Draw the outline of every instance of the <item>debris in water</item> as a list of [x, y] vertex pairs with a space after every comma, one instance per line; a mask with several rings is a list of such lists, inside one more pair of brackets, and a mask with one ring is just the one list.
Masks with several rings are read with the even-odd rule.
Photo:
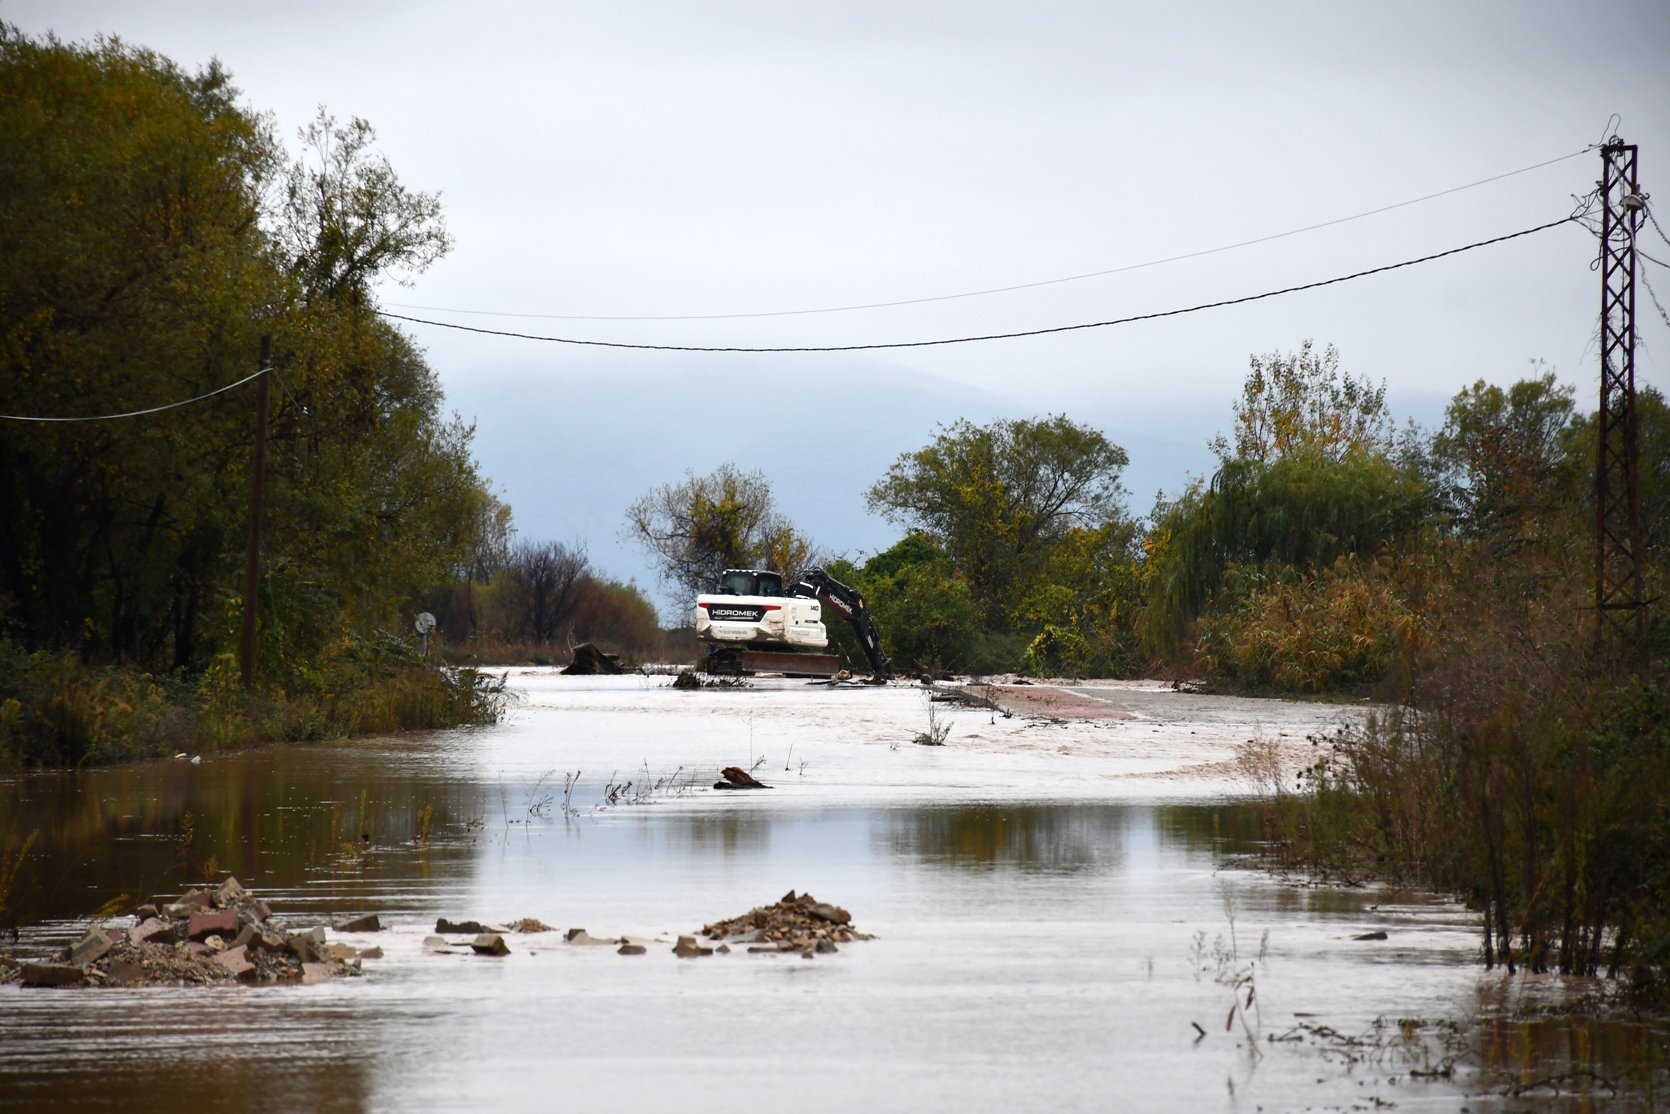
[[743, 677], [711, 677], [705, 681], [693, 671], [686, 670], [677, 674], [671, 687], [681, 690], [697, 690], [705, 688], [748, 688], [750, 683]]
[[199, 985], [229, 982], [316, 982], [359, 974], [360, 960], [382, 954], [379, 949], [361, 952], [342, 944], [327, 947], [323, 926], [292, 933], [272, 923], [270, 909], [232, 877], [215, 888], [189, 890], [176, 901], [162, 906], [144, 904], [134, 912], [132, 926], [96, 926], [50, 961], [25, 963], [13, 971], [0, 966], [0, 980], [33, 987]]
[[841, 907], [817, 901], [811, 894], [797, 894], [792, 889], [774, 905], [758, 907], [743, 915], [703, 926], [702, 932], [708, 939], [748, 944], [750, 953], [795, 952], [806, 958], [837, 951], [837, 944], [874, 938], [853, 927], [849, 912]]
[[494, 933], [484, 933], [475, 937], [471, 944], [472, 949], [476, 954], [496, 956], [504, 956], [510, 954], [510, 950], [501, 935]]
[[565, 675], [616, 675], [624, 671], [620, 655], [605, 653], [592, 643], [587, 642], [573, 648], [571, 664], [560, 671]]
[[768, 789], [773, 787], [760, 782], [742, 768], [733, 766], [721, 770], [721, 781], [715, 783], [714, 788], [720, 790], [739, 790]]

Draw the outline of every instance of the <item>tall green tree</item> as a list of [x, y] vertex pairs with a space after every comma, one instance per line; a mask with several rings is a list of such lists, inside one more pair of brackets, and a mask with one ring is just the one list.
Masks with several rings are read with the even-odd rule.
[[[397, 623], [470, 552], [489, 498], [469, 456], [470, 427], [444, 415], [436, 376], [407, 338], [375, 316], [369, 289], [378, 276], [421, 271], [448, 245], [434, 198], [401, 187], [360, 120], [340, 129], [324, 114], [305, 134], [319, 160], [291, 165], [264, 118], [242, 107], [227, 75], [214, 64], [193, 75], [156, 54], [104, 38], [85, 46], [29, 37], [0, 24], [0, 412], [25, 415], [91, 417], [170, 404], [222, 389], [253, 373], [260, 334], [273, 336], [274, 382], [260, 612], [263, 679], [282, 688], [296, 683], [349, 634]], [[6, 423], [0, 457], [0, 620], [30, 648], [72, 648], [89, 660], [126, 661], [152, 668], [203, 668], [230, 645], [240, 593], [254, 405], [250, 388], [144, 417], [68, 423]]]
[[943, 428], [925, 448], [902, 455], [866, 494], [870, 508], [932, 540], [966, 582], [993, 624], [1004, 624], [1046, 556], [1075, 529], [1099, 530], [1125, 516], [1119, 476], [1128, 461], [1127, 454], [1098, 431], [1058, 415], [1035, 420], [1000, 420], [981, 427], [964, 420]]
[[743, 472], [728, 462], [701, 476], [689, 470], [682, 482], [659, 485], [628, 507], [626, 534], [650, 552], [663, 582], [676, 587], [691, 598], [714, 587], [725, 568], [770, 568], [790, 578], [812, 563], [812, 544], [774, 506], [769, 482], [760, 471]]
[[1569, 484], [1556, 482], [1567, 457], [1575, 418], [1574, 389], [1559, 385], [1550, 370], [1515, 383], [1504, 389], [1479, 380], [1456, 395], [1448, 405], [1445, 424], [1433, 438], [1433, 456], [1441, 492], [1458, 531], [1472, 537], [1494, 534], [1522, 525], [1527, 517], [1546, 513], [1571, 494]]
[[373, 280], [386, 274], [419, 273], [444, 256], [453, 244], [444, 223], [439, 195], [412, 190], [401, 182], [385, 155], [375, 149], [375, 131], [367, 121], [356, 117], [342, 124], [321, 106], [315, 118], [298, 135], [304, 153], [288, 166], [274, 236], [310, 300], [363, 302]]
[[1310, 340], [1305, 340], [1297, 353], [1252, 355], [1240, 398], [1235, 405], [1232, 437], [1216, 437], [1211, 445], [1222, 463], [1237, 461], [1267, 464], [1291, 455], [1308, 454], [1338, 460], [1354, 453], [1391, 451], [1397, 430], [1385, 403], [1385, 386], [1340, 370], [1338, 349], [1331, 345], [1318, 354]]
[[[253, 372], [259, 309], [282, 300], [283, 280], [264, 248], [259, 197], [278, 162], [265, 122], [238, 109], [227, 75], [215, 65], [190, 75], [162, 57], [105, 38], [86, 48], [30, 39], [0, 23], [0, 367], [0, 410], [22, 415], [87, 416], [148, 408], [212, 391]], [[182, 664], [193, 657], [199, 618], [212, 603], [224, 550], [243, 524], [237, 485], [246, 482], [248, 392], [155, 416], [106, 422], [8, 423], [0, 447], [0, 554], [14, 629], [28, 646], [74, 646], [91, 656]]]

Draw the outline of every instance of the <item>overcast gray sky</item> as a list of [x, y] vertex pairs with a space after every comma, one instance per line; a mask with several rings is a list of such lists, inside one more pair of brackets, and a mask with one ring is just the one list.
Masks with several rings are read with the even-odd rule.
[[[1596, 5], [1532, 2], [894, 3], [295, 3], [0, 1], [0, 19], [74, 40], [110, 32], [194, 67], [218, 56], [255, 108], [273, 112], [287, 138], [320, 106], [369, 119], [406, 184], [441, 193], [457, 249], [410, 288], [385, 287], [385, 305], [403, 312], [525, 332], [661, 343], [748, 345], [865, 343], [1039, 328], [1157, 311], [1331, 277], [1530, 227], [1566, 215], [1599, 174], [1594, 153], [1389, 213], [1195, 259], [1009, 293], [846, 312], [692, 321], [561, 320], [480, 313], [621, 317], [757, 314], [928, 298], [1107, 270], [1261, 237], [1384, 206], [1582, 151], [1619, 115], [1618, 134], [1641, 145], [1642, 184], [1670, 201], [1670, 3], [1636, 0]], [[1054, 411], [1128, 415], [1139, 429], [1104, 423], [1116, 442], [1173, 421], [1167, 435], [1198, 445], [1224, 424], [1250, 354], [1333, 342], [1348, 369], [1380, 380], [1427, 417], [1473, 378], [1510, 382], [1543, 358], [1589, 400], [1596, 384], [1594, 240], [1572, 225], [1453, 259], [1281, 299], [1150, 323], [1039, 338], [873, 354], [864, 368], [990, 394], [1015, 417]], [[681, 368], [678, 358], [622, 356], [409, 327], [487, 442], [523, 383], [559, 392], [565, 376], [604, 374], [619, 389], [625, 437], [635, 396]], [[842, 383], [844, 357], [739, 357], [688, 363], [690, 377]], [[552, 491], [505, 482], [524, 531], [589, 540], [614, 554], [597, 521], [574, 522]], [[1639, 378], [1664, 390], [1670, 379], [1670, 331], [1641, 290]], [[770, 464], [710, 445], [692, 415], [689, 465]], [[1670, 305], [1670, 271], [1643, 262], [1642, 271]], [[486, 464], [545, 447], [483, 445]], [[787, 506], [789, 514], [819, 534], [817, 509]], [[637, 491], [674, 476], [642, 475]]]

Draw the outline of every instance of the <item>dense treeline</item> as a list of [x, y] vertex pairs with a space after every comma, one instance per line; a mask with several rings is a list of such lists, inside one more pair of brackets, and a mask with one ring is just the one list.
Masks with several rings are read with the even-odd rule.
[[302, 134], [302, 154], [288, 156], [267, 119], [244, 108], [218, 65], [191, 74], [153, 53], [105, 39], [86, 46], [31, 39], [0, 25], [0, 413], [70, 419], [148, 410], [224, 389], [256, 371], [260, 337], [273, 340], [263, 559], [258, 600], [260, 708], [240, 703], [236, 667], [256, 388], [253, 382], [189, 405], [116, 420], [3, 423], [0, 458], [0, 749], [29, 762], [70, 763], [277, 735], [312, 735], [491, 715], [479, 678], [410, 669], [410, 644], [379, 632], [407, 629], [417, 605], [466, 558], [490, 499], [469, 455], [470, 428], [443, 415], [437, 380], [412, 342], [374, 316], [370, 285], [379, 277], [423, 270], [449, 247], [437, 200], [400, 184], [363, 121], [338, 122], [323, 112]]
[[[1117, 477], [1125, 457], [1098, 434], [1061, 418], [945, 427], [927, 448], [902, 457], [869, 494], [873, 505], [912, 529], [895, 547], [836, 572], [868, 594], [894, 659], [921, 668], [1089, 675], [1161, 671], [1252, 691], [1376, 695], [1398, 711], [1324, 745], [1300, 789], [1272, 777], [1271, 837], [1294, 862], [1325, 871], [1390, 875], [1463, 892], [1485, 912], [1487, 962], [1569, 973], [1625, 975], [1641, 997], [1670, 1003], [1670, 624], [1656, 604], [1645, 610], [1638, 640], [1598, 636], [1594, 596], [1594, 420], [1576, 410], [1573, 391], [1543, 369], [1505, 388], [1478, 382], [1455, 395], [1436, 434], [1397, 428], [1378, 387], [1341, 370], [1336, 351], [1304, 348], [1254, 359], [1213, 473], [1136, 524], [1118, 504]], [[1638, 396], [1639, 494], [1647, 599], [1664, 597], [1670, 508], [1670, 407], [1649, 387]]]

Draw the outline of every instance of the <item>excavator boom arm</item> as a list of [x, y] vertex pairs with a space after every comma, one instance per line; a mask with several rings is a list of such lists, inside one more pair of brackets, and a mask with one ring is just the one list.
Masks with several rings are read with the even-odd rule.
[[831, 576], [821, 568], [809, 568], [789, 590], [791, 595], [817, 599], [826, 606], [832, 608], [848, 620], [864, 651], [876, 676], [883, 678], [892, 677], [891, 660], [882, 649], [879, 633], [862, 595], [854, 589]]

